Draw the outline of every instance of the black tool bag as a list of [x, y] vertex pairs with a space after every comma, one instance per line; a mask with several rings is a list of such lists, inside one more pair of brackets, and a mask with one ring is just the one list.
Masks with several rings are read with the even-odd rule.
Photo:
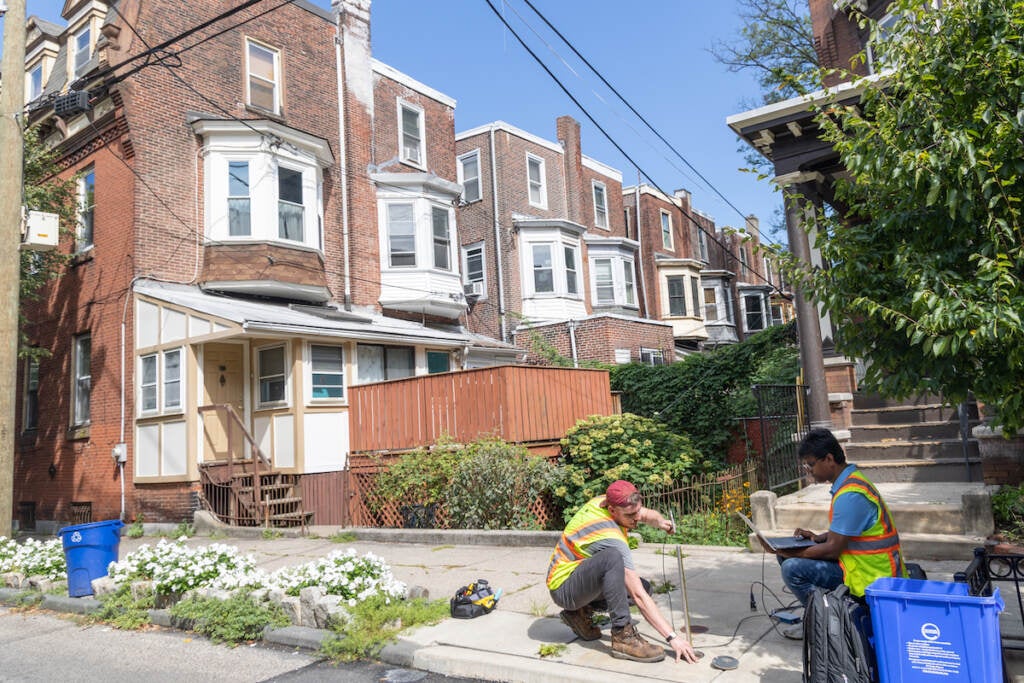
[[497, 597], [486, 580], [478, 579], [477, 581], [466, 586], [461, 587], [450, 600], [450, 608], [451, 616], [455, 618], [468, 619], [478, 617], [493, 611], [497, 604]]
[[833, 590], [814, 589], [805, 609], [804, 620], [803, 683], [872, 683], [877, 680], [875, 657], [870, 641], [871, 631], [870, 617], [866, 605], [849, 594], [847, 586], [841, 585]]

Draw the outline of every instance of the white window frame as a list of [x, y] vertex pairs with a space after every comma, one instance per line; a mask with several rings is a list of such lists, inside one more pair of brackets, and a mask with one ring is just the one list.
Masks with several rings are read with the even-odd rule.
[[[532, 242], [530, 245], [530, 269], [531, 277], [529, 282], [531, 291], [534, 295], [546, 295], [550, 296], [557, 295], [559, 290], [556, 274], [557, 270], [556, 263], [556, 242]], [[537, 274], [538, 270], [550, 270], [551, 291], [540, 291], [537, 287]], [[539, 268], [537, 264], [537, 248], [545, 248], [548, 253], [548, 257], [549, 265]]]
[[[423, 108], [399, 98], [397, 102], [398, 132], [398, 145], [400, 161], [420, 169], [427, 169], [426, 150], [426, 139], [425, 114]], [[407, 154], [405, 141], [406, 133], [404, 112], [406, 109], [416, 115], [418, 142], [416, 150], [418, 158], [414, 158]]]
[[[88, 426], [91, 422], [91, 333], [84, 333], [75, 336], [72, 345], [71, 403], [71, 423], [73, 427], [81, 427]], [[83, 343], [89, 347], [88, 367], [83, 370], [82, 355]], [[84, 396], [84, 411], [82, 408], [83, 398]]]
[[[356, 348], [356, 377], [359, 384], [391, 380], [392, 379], [400, 379], [411, 376], [416, 376], [417, 372], [416, 363], [416, 348], [408, 345], [393, 345], [366, 343], [367, 344], [359, 343]], [[381, 368], [384, 376], [382, 379], [375, 379], [365, 381], [359, 378], [358, 358], [360, 349], [369, 347], [382, 348], [382, 364]], [[410, 375], [403, 375], [400, 377], [388, 377], [388, 357], [389, 351], [394, 351], [399, 349], [412, 351], [412, 371]]]
[[621, 259], [623, 277], [624, 301], [626, 306], [637, 306], [635, 283], [635, 268], [633, 259]]
[[[430, 214], [431, 262], [434, 269], [448, 272], [452, 271], [453, 257], [453, 245], [451, 219], [448, 208], [432, 204]], [[443, 216], [444, 224], [444, 234], [439, 236], [437, 220], [439, 216]], [[439, 263], [439, 255], [444, 256], [444, 264]]]
[[659, 349], [640, 347], [640, 362], [649, 365], [665, 365], [663, 350]]
[[[88, 165], [77, 180], [78, 208], [77, 212], [78, 220], [76, 229], [75, 250], [80, 253], [93, 249], [95, 242], [95, 192], [96, 182], [94, 165]], [[88, 229], [85, 228], [88, 222]], [[89, 193], [91, 188], [91, 198]], [[91, 182], [87, 179], [91, 178]]]
[[674, 240], [674, 233], [672, 216], [668, 211], [660, 210], [660, 221], [659, 228], [661, 232], [663, 249], [673, 250]]
[[[269, 111], [278, 115], [281, 110], [281, 51], [263, 42], [247, 37], [245, 52], [245, 67], [246, 71], [245, 86], [246, 102], [248, 106], [261, 111]], [[262, 50], [272, 56], [273, 62], [273, 80], [269, 81], [265, 76], [252, 73], [251, 54], [252, 49]], [[272, 92], [272, 109], [253, 102], [252, 83], [253, 79], [269, 86]]]
[[[766, 310], [764, 296], [756, 292], [751, 293], [745, 293], [741, 295], [744, 320], [744, 330], [749, 333], [758, 332], [768, 328], [770, 312]], [[758, 305], [756, 313], [760, 316], [761, 327], [754, 328], [750, 326], [750, 317], [753, 312], [748, 306], [748, 299], [756, 299]]]
[[[683, 275], [668, 275], [666, 278], [666, 286], [668, 315], [671, 317], [686, 317], [688, 314], [686, 286], [686, 277]], [[673, 297], [672, 292], [672, 283], [676, 281], [680, 283], [681, 292], [679, 296]], [[672, 311], [672, 303], [674, 297], [682, 303], [682, 312], [676, 312]]]
[[596, 227], [607, 230], [610, 229], [609, 224], [609, 216], [607, 188], [605, 184], [596, 180], [592, 182], [592, 195], [594, 211], [594, 219]]
[[[545, 160], [541, 157], [528, 152], [526, 154], [526, 175], [528, 200], [530, 205], [539, 208], [546, 209], [548, 205], [546, 187], [546, 167]], [[531, 165], [536, 165], [539, 174], [539, 178], [536, 182], [532, 179], [530, 173]], [[534, 199], [534, 188], [538, 197], [536, 201]]]
[[[603, 306], [614, 305], [616, 302], [616, 291], [614, 271], [614, 261], [616, 260], [609, 256], [601, 256], [593, 259], [594, 269], [594, 283], [593, 292], [595, 305]], [[607, 292], [610, 292], [610, 296], [602, 298], [601, 294], [602, 288]], [[602, 264], [606, 272], [602, 273]]]
[[[185, 367], [186, 359], [184, 347], [178, 346], [141, 355], [138, 359], [138, 390], [137, 409], [140, 415], [146, 416], [166, 414], [179, 414], [184, 412], [186, 371]], [[178, 356], [178, 373], [176, 378], [171, 378], [168, 369], [168, 359], [174, 355]], [[150, 359], [154, 365], [154, 371], [152, 382], [145, 382], [145, 365]], [[168, 386], [177, 383], [177, 403], [171, 403], [168, 399]], [[153, 407], [147, 407], [145, 403], [146, 388], [151, 388], [154, 402]]]
[[[85, 68], [90, 62], [92, 58], [93, 41], [91, 24], [87, 23], [84, 27], [74, 33], [71, 43], [71, 50], [72, 72], [75, 78], [79, 77], [85, 73]], [[83, 48], [81, 43], [84, 35], [86, 43]]]
[[[276, 171], [277, 191], [277, 238], [283, 242], [305, 244], [307, 225], [305, 199], [305, 180], [303, 169], [295, 168], [288, 164], [278, 162]], [[281, 185], [282, 171], [298, 175], [302, 204], [282, 198]], [[298, 207], [301, 216], [300, 223], [301, 234], [298, 239], [284, 235], [282, 226], [283, 210], [289, 210], [285, 207], [293, 208]]]
[[[470, 204], [482, 200], [482, 189], [480, 159], [480, 153], [479, 149], [458, 156], [457, 175], [458, 183], [463, 186], [462, 201], [466, 204]], [[474, 161], [476, 165], [476, 176], [470, 176], [466, 175], [466, 163], [470, 161]], [[471, 187], [475, 188], [475, 196], [470, 193], [469, 188]]]
[[[251, 181], [252, 175], [252, 163], [250, 159], [229, 159], [227, 163], [228, 176], [226, 197], [227, 207], [227, 232], [230, 237], [246, 238], [251, 237], [253, 232], [252, 209], [252, 185]], [[232, 200], [245, 200], [247, 208], [246, 214], [247, 218], [244, 233], [232, 234], [232, 223], [231, 219], [232, 205]], [[246, 190], [245, 195], [233, 195], [231, 191], [232, 179], [235, 175], [232, 171], [232, 165], [241, 165], [245, 164], [246, 174], [245, 182]]]
[[[480, 241], [472, 244], [464, 245], [461, 249], [462, 254], [461, 261], [461, 265], [464, 284], [478, 282], [482, 283], [483, 292], [480, 297], [485, 299], [487, 290], [486, 254], [485, 241]], [[471, 275], [469, 265], [470, 254], [477, 251], [480, 253], [480, 266], [479, 277], [475, 278]]]
[[25, 99], [26, 103], [31, 102], [37, 99], [42, 95], [43, 87], [43, 64], [40, 62], [26, 72]]
[[[306, 358], [304, 365], [306, 392], [306, 402], [310, 404], [343, 404], [347, 402], [347, 387], [348, 383], [345, 344], [315, 343], [307, 342], [304, 349]], [[314, 356], [314, 347], [335, 349], [340, 353], [341, 371], [317, 372]], [[331, 375], [338, 375], [341, 379], [341, 396], [336, 397], [328, 396], [315, 396], [316, 387], [314, 378], [316, 374]]]
[[[416, 201], [396, 201], [386, 203], [384, 208], [385, 220], [384, 226], [386, 250], [385, 259], [388, 269], [397, 269], [416, 268], [419, 260], [417, 253], [417, 238]], [[405, 232], [392, 234], [393, 226], [397, 224], [392, 222], [392, 210], [407, 207], [411, 215], [409, 223], [412, 227], [411, 237], [412, 241], [412, 263], [404, 263], [394, 264], [393, 259], [395, 254], [405, 257], [410, 253], [406, 250], [397, 251], [393, 248], [392, 240], [396, 238], [406, 238], [410, 237]], [[405, 225], [408, 221], [402, 220], [400, 224]]]
[[[257, 408], [262, 409], [290, 406], [290, 357], [288, 344], [279, 343], [261, 346], [256, 348], [256, 378], [255, 387]], [[263, 375], [263, 354], [277, 349], [282, 350], [283, 363], [282, 374]], [[281, 376], [283, 383], [283, 395], [282, 399], [263, 400], [263, 384], [265, 379], [269, 380]]]

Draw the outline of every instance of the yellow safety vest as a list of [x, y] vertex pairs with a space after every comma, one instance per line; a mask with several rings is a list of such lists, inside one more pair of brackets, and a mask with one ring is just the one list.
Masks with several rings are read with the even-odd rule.
[[596, 541], [612, 539], [621, 541], [628, 544], [627, 530], [616, 523], [611, 517], [608, 511], [599, 505], [604, 501], [604, 495], [589, 500], [572, 518], [566, 527], [550, 558], [547, 576], [547, 586], [549, 590], [555, 590], [565, 581], [582, 561], [591, 556], [588, 547]]
[[844, 576], [844, 582], [853, 596], [864, 596], [864, 589], [876, 579], [882, 577], [906, 577], [906, 572], [902, 557], [898, 533], [889, 512], [876, 487], [858, 470], [854, 470], [847, 478], [833, 496], [829, 514], [830, 524], [837, 499], [842, 495], [860, 493], [873, 503], [877, 511], [876, 522], [859, 536], [851, 537], [839, 560]]

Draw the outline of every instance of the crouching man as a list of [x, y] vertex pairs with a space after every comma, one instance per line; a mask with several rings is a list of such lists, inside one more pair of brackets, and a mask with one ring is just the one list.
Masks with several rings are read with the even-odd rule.
[[643, 507], [640, 494], [631, 482], [619, 480], [609, 485], [605, 495], [592, 498], [570, 520], [551, 556], [547, 576], [547, 586], [554, 602], [564, 609], [559, 616], [581, 640], [598, 640], [602, 633], [592, 620], [594, 601], [606, 601], [611, 621], [611, 653], [613, 657], [643, 662], [658, 662], [665, 658], [665, 649], [641, 637], [631, 620], [629, 602], [631, 597], [645, 619], [674, 650], [677, 663], [682, 658], [695, 663], [697, 658], [690, 644], [671, 630], [670, 624], [661, 614], [636, 571], [626, 533], [642, 523], [670, 532], [674, 531], [672, 523], [657, 512]]

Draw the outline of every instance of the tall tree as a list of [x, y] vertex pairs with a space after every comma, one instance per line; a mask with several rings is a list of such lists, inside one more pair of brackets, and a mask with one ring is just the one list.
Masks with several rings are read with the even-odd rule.
[[814, 46], [811, 22], [806, 0], [737, 0], [739, 17], [745, 22], [738, 39], [732, 42], [718, 41], [709, 49], [714, 58], [733, 72], [751, 70], [755, 72], [762, 91], [763, 104], [773, 103], [811, 91], [820, 86], [819, 61]]
[[996, 421], [1012, 431], [1024, 426], [1024, 221], [1024, 38], [1024, 3], [1001, 0], [965, 0], [943, 3], [940, 10], [924, 10], [920, 0], [896, 0], [891, 9], [899, 17], [880, 39], [872, 53], [877, 65], [889, 69], [882, 80], [867, 82], [860, 106], [823, 111], [818, 115], [827, 139], [835, 145], [849, 174], [837, 189], [838, 205], [848, 207], [845, 215], [821, 216], [818, 245], [831, 267], [803, 273], [812, 295], [834, 314], [841, 351], [870, 360], [864, 384], [896, 397], [923, 389], [943, 391], [951, 400], [962, 400], [971, 391], [995, 412]]

